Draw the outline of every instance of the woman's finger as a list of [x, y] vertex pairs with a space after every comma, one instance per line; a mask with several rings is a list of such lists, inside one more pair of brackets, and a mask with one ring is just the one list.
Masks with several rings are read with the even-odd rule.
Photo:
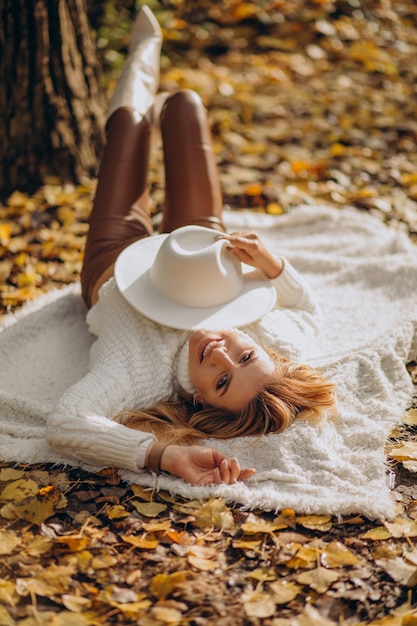
[[227, 459], [223, 459], [221, 463], [220, 464], [219, 468], [221, 480], [227, 484], [230, 484], [231, 477], [231, 473], [229, 461]]
[[240, 465], [236, 457], [231, 460], [229, 464], [230, 472], [231, 484], [235, 483], [239, 478], [241, 471]]

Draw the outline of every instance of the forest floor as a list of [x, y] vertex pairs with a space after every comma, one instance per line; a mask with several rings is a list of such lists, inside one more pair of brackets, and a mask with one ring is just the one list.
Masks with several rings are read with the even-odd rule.
[[[410, 397], [410, 408], [386, 445], [396, 479], [393, 495], [397, 503], [397, 519], [373, 522], [359, 515], [342, 518], [298, 514], [288, 509], [278, 515], [229, 507], [221, 500], [191, 502], [124, 484], [112, 469], [96, 475], [73, 469], [0, 465], [0, 626], [81, 626], [107, 624], [218, 626], [411, 626], [417, 623], [417, 483], [417, 402]], [[326, 204], [337, 210], [353, 205], [417, 239], [417, 10], [414, 0], [218, 0], [150, 2], [164, 29], [161, 88], [191, 87], [200, 93], [209, 110], [226, 207], [281, 215], [299, 204]], [[7, 315], [45, 292], [78, 280], [95, 182], [89, 179], [73, 187], [51, 178], [32, 196], [17, 189], [0, 209], [0, 315]], [[117, 10], [107, 3], [105, 13], [92, 13], [109, 92], [124, 58], [134, 3], [125, 0]], [[157, 218], [164, 197], [160, 153], [153, 151], [151, 177], [153, 212]], [[408, 364], [410, 375], [417, 383], [417, 364]]]

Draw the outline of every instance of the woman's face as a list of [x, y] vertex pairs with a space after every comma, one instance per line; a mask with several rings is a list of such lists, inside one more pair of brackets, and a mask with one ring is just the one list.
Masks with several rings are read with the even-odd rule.
[[199, 402], [217, 407], [235, 411], [242, 409], [249, 401], [259, 393], [269, 377], [273, 374], [275, 367], [274, 363], [266, 351], [248, 337], [234, 331], [212, 331], [199, 329], [191, 335], [189, 343], [189, 371], [190, 379], [196, 390], [195, 399]]

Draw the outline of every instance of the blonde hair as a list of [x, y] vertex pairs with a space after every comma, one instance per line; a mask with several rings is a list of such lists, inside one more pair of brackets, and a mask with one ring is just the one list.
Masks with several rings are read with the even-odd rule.
[[206, 438], [228, 439], [241, 436], [251, 436], [282, 432], [297, 419], [306, 419], [310, 421], [318, 421], [326, 410], [334, 410], [334, 385], [325, 379], [321, 373], [307, 365], [299, 364], [270, 352], [275, 364], [275, 371], [260, 392], [242, 410], [235, 412], [212, 406], [193, 405], [193, 395], [181, 390], [176, 399], [167, 401], [145, 410], [124, 410], [115, 417], [116, 420], [131, 428], [154, 433], [158, 439], [172, 443], [192, 444]]

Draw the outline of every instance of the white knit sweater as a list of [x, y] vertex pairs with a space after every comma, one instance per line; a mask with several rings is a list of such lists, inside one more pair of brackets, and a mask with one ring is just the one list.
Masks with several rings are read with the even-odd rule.
[[[51, 446], [81, 461], [102, 467], [111, 466], [138, 472], [143, 468], [147, 448], [155, 439], [153, 435], [128, 428], [112, 419], [121, 409], [145, 409], [170, 398], [178, 386], [178, 378], [184, 377], [189, 331], [181, 331], [158, 325], [134, 310], [121, 295], [114, 280], [110, 279], [100, 290], [99, 301], [88, 313], [87, 320], [91, 332], [98, 337], [92, 348], [90, 372], [66, 391], [47, 419], [46, 436]], [[289, 262], [285, 261], [283, 272], [273, 281], [277, 291], [277, 306], [259, 321], [241, 329], [260, 344], [297, 361], [303, 360], [309, 354], [318, 330], [320, 314], [314, 295]]]

